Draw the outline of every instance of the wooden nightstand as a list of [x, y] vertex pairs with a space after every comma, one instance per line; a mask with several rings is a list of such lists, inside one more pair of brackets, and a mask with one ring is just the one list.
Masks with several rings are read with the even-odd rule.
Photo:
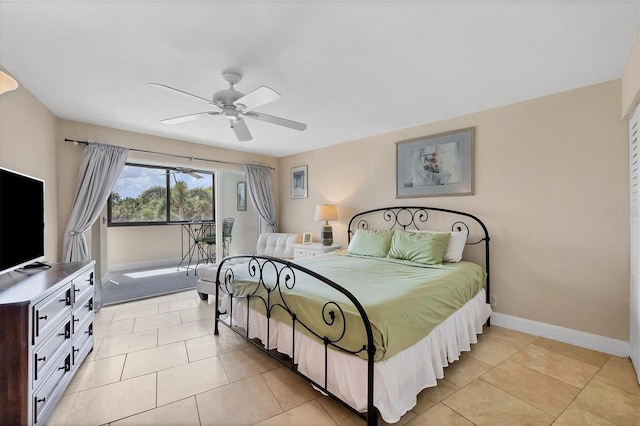
[[299, 259], [324, 254], [341, 248], [341, 245], [332, 245], [326, 246], [319, 243], [313, 243], [311, 244], [292, 244], [294, 251], [294, 259]]

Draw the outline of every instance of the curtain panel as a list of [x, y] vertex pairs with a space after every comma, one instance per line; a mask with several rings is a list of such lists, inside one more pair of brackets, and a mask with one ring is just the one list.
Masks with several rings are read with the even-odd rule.
[[[89, 143], [85, 149], [82, 163], [78, 175], [76, 192], [70, 217], [64, 235], [64, 262], [85, 261], [90, 259], [90, 253], [84, 234], [92, 225], [99, 216], [106, 203], [127, 159], [129, 150], [125, 148], [109, 145], [94, 143]], [[102, 307], [103, 301], [102, 296], [101, 281], [98, 276], [94, 281], [96, 293], [94, 300], [94, 308], [96, 312]]]
[[245, 175], [247, 183], [247, 191], [252, 204], [256, 209], [260, 217], [267, 225], [267, 232], [277, 232], [277, 226], [275, 222], [276, 214], [275, 204], [273, 198], [271, 175], [271, 170], [269, 167], [253, 165], [245, 165]]

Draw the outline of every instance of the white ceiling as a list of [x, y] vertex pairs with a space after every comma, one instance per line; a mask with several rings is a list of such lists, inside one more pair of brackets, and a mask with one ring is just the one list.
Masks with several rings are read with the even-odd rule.
[[[279, 157], [615, 79], [621, 77], [639, 27], [640, 11], [638, 1], [286, 1], [159, 1], [122, 1], [0, 0], [0, 64], [59, 118]], [[302, 132], [250, 119], [246, 120], [254, 140], [239, 143], [223, 117], [215, 116], [176, 125], [161, 124], [161, 119], [214, 109], [202, 101], [149, 86], [150, 81], [167, 85], [207, 98], [226, 86], [220, 74], [227, 67], [238, 67], [245, 76], [236, 88], [245, 94], [263, 84], [279, 92], [283, 98], [255, 110], [308, 124], [308, 128]]]

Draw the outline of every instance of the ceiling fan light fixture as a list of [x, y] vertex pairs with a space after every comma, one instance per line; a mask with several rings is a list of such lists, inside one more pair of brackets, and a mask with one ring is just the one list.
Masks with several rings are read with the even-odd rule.
[[223, 110], [225, 117], [232, 123], [237, 123], [239, 119], [239, 112], [235, 109], [231, 107], [227, 106], [225, 106]]

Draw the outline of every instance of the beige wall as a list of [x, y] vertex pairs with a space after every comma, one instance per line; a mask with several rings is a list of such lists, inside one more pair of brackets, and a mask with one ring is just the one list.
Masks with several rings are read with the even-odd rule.
[[[280, 226], [284, 232], [313, 231], [317, 241], [321, 225], [313, 221], [315, 204], [327, 202], [338, 203], [340, 220], [333, 224], [335, 242], [347, 245], [346, 225], [353, 212], [388, 205], [412, 204], [451, 208], [470, 212], [485, 221], [491, 236], [492, 294], [498, 296], [497, 312], [627, 341], [629, 326], [629, 239], [627, 125], [621, 118], [621, 80], [602, 84], [352, 142], [280, 159]], [[467, 127], [475, 127], [475, 196], [395, 199], [395, 142]], [[290, 200], [290, 167], [308, 164], [309, 199]]]
[[0, 166], [45, 180], [45, 260], [55, 262], [59, 261], [59, 236], [57, 200], [58, 196], [58, 175], [57, 152], [55, 144], [58, 121], [54, 115], [45, 107], [22, 85], [17, 89], [0, 96]]
[[[61, 187], [69, 188], [59, 193], [60, 233], [64, 232], [71, 210], [76, 179], [84, 147], [80, 145], [76, 146], [64, 141], [65, 138], [79, 140], [93, 140], [134, 149], [152, 151], [183, 156], [218, 160], [231, 162], [261, 164], [276, 167], [277, 159], [255, 154], [212, 147], [148, 135], [64, 120], [60, 120], [57, 142], [59, 157], [59, 179]], [[108, 243], [109, 265], [138, 264], [167, 259], [178, 259], [182, 256], [180, 226], [169, 225], [148, 227], [111, 227], [108, 231]], [[180, 159], [164, 156], [131, 152], [130, 158], [161, 164], [183, 165], [205, 170], [243, 170], [242, 166], [220, 163], [213, 163], [195, 160], [191, 162], [187, 159]], [[235, 210], [235, 197], [232, 204]], [[277, 180], [277, 169], [274, 176]]]

